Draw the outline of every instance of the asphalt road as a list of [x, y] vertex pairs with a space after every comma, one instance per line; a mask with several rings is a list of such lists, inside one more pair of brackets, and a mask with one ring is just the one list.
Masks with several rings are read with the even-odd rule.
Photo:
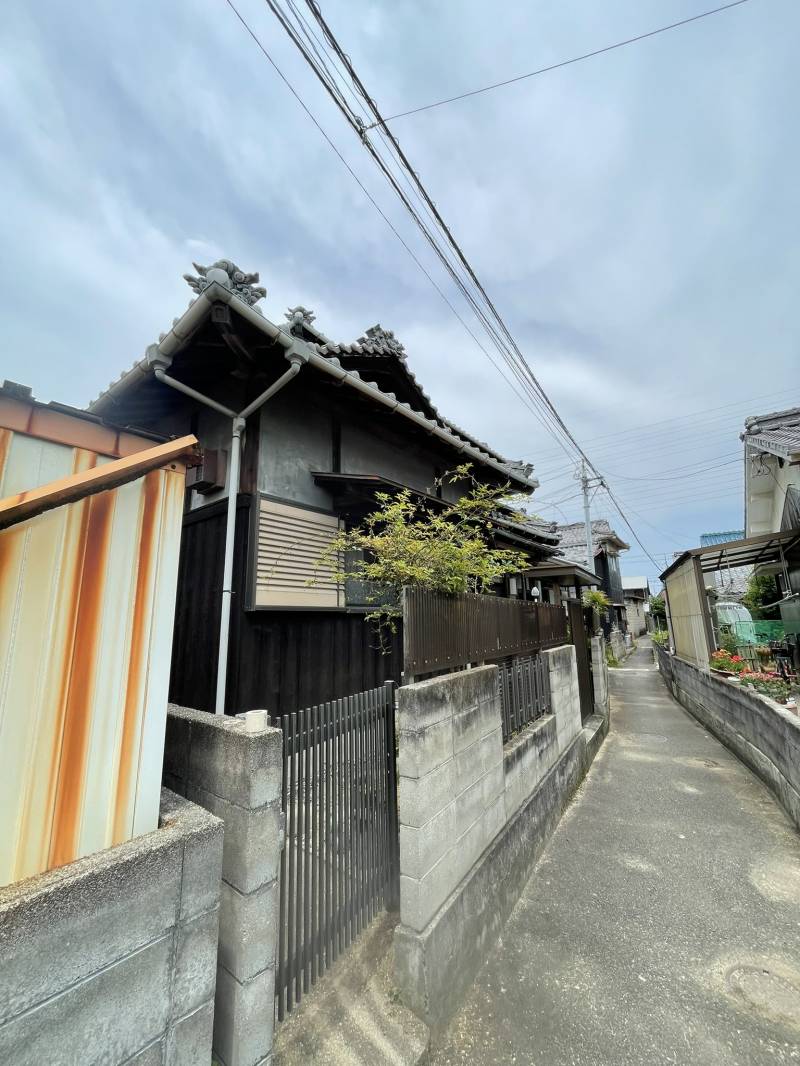
[[505, 929], [461, 1009], [431, 1054], [431, 1064], [529, 1064], [539, 1066], [723, 1066], [747, 1066], [800, 1062], [800, 837], [765, 787], [670, 697], [652, 663], [651, 647], [644, 641], [622, 669], [611, 671], [613, 709], [610, 735], [541, 859]]

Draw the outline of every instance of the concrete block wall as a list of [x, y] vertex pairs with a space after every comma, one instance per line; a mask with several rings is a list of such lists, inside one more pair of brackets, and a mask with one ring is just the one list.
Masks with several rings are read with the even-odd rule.
[[115, 1066], [133, 1061], [144, 1066], [183, 1066], [210, 1062], [215, 983], [222, 851], [222, 823], [209, 813], [163, 789], [158, 830], [0, 890], [0, 1060], [15, 1066], [41, 1066], [45, 1063]]
[[659, 669], [669, 689], [678, 701], [761, 778], [773, 792], [792, 820], [800, 827], [800, 718], [786, 708], [746, 687], [689, 664], [660, 646], [655, 646]]
[[594, 693], [594, 712], [603, 716], [609, 716], [609, 699], [608, 668], [605, 651], [605, 638], [601, 635], [590, 637], [591, 652], [592, 678]]
[[497, 674], [495, 667], [484, 667], [400, 688], [397, 705], [398, 763], [398, 806], [400, 821], [401, 922], [411, 929], [422, 931], [504, 821], [503, 796], [504, 788], [503, 747]]
[[217, 816], [224, 824], [218, 960], [214, 1024], [214, 1055], [223, 1066], [260, 1066], [270, 1060], [274, 1026], [274, 994], [280, 854], [283, 841], [283, 818], [280, 805], [283, 761], [281, 730], [266, 726], [257, 732], [247, 732], [244, 717], [215, 716], [206, 712], [169, 705], [164, 766], [164, 783]]
[[609, 645], [614, 656], [620, 663], [627, 655], [629, 650], [626, 644], [624, 636], [621, 631], [615, 628], [611, 632], [609, 639]]
[[500, 694], [496, 667], [487, 666], [399, 688], [397, 704], [398, 766], [398, 810], [400, 826], [400, 924], [395, 936], [396, 978], [405, 1002], [434, 1028], [445, 1020], [485, 959], [485, 953], [520, 894], [540, 850], [586, 768], [587, 735], [581, 720], [575, 650], [571, 645], [544, 652], [551, 687], [551, 711], [503, 744]]

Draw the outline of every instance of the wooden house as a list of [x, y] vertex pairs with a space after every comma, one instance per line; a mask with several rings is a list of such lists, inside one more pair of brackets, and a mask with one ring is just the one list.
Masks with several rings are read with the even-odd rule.
[[599, 587], [609, 598], [611, 605], [604, 628], [616, 627], [626, 632], [625, 599], [620, 568], [620, 552], [628, 550], [629, 546], [611, 527], [606, 518], [592, 521], [592, 534], [594, 558], [589, 562], [584, 522], [557, 526], [561, 552], [565, 558], [578, 563], [599, 577]]
[[[319, 556], [338, 528], [357, 523], [374, 508], [375, 493], [407, 486], [430, 499], [456, 500], [465, 486], [437, 483], [438, 476], [466, 462], [484, 483], [509, 486], [512, 492], [530, 494], [538, 484], [525, 464], [510, 461], [443, 417], [416, 379], [400, 341], [378, 325], [350, 344], [334, 344], [315, 324], [315, 315], [301, 307], [292, 308], [281, 325], [269, 321], [256, 306], [266, 292], [231, 262], [223, 260], [186, 278], [198, 296], [167, 333], [89, 406], [91, 411], [120, 423], [174, 436], [193, 431], [204, 450], [204, 461], [187, 479], [170, 697], [177, 703], [213, 710], [215, 686], [228, 713], [259, 707], [281, 713], [362, 690], [401, 675], [398, 651], [384, 655], [363, 616], [369, 608], [358, 582], [339, 584], [316, 569]], [[498, 541], [526, 552], [532, 563], [554, 554], [558, 540], [552, 533], [499, 516]], [[226, 667], [218, 675], [217, 658], [228, 609], [230, 617]], [[230, 544], [229, 575], [225, 573], [226, 543]]]

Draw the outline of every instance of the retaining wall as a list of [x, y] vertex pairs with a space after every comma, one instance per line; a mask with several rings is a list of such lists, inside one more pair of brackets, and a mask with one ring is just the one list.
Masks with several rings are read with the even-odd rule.
[[800, 718], [777, 703], [737, 683], [733, 683], [683, 661], [662, 647], [654, 645], [659, 669], [666, 684], [676, 699], [762, 779], [775, 795], [792, 820], [800, 827]]
[[462, 672], [399, 688], [397, 708], [401, 887], [400, 924], [395, 934], [396, 979], [405, 1002], [432, 1028], [439, 1028], [456, 1009], [522, 891], [537, 858], [607, 731], [607, 719], [596, 714], [582, 727], [574, 647], [566, 645], [543, 653], [549, 670], [552, 712], [529, 725], [504, 745], [497, 668], [490, 666]]
[[216, 965], [223, 825], [207, 812], [163, 789], [158, 830], [0, 890], [0, 1061], [17, 1066], [39, 1066], [43, 1064], [177, 1066], [210, 1062]]
[[217, 816], [224, 823], [218, 957], [213, 1044], [215, 1057], [222, 1066], [258, 1066], [266, 1061], [272, 1050], [274, 1019], [274, 994], [279, 865], [283, 836], [283, 818], [280, 804], [283, 760], [281, 730], [264, 725], [258, 732], [246, 731], [245, 716], [217, 716], [209, 713], [170, 705], [168, 709], [164, 770], [164, 783]]

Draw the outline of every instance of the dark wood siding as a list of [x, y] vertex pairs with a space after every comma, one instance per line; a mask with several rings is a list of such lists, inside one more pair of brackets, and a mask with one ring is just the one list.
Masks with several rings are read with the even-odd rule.
[[[281, 714], [372, 688], [388, 680], [400, 681], [401, 641], [396, 639], [389, 654], [383, 655], [371, 626], [361, 614], [315, 611], [244, 611], [244, 598], [250, 510], [250, 496], [242, 496], [238, 507], [227, 703], [228, 714], [262, 707], [274, 714]], [[179, 570], [170, 695], [173, 702], [205, 710], [213, 710], [215, 688], [225, 522], [225, 502], [206, 507], [185, 516]]]

